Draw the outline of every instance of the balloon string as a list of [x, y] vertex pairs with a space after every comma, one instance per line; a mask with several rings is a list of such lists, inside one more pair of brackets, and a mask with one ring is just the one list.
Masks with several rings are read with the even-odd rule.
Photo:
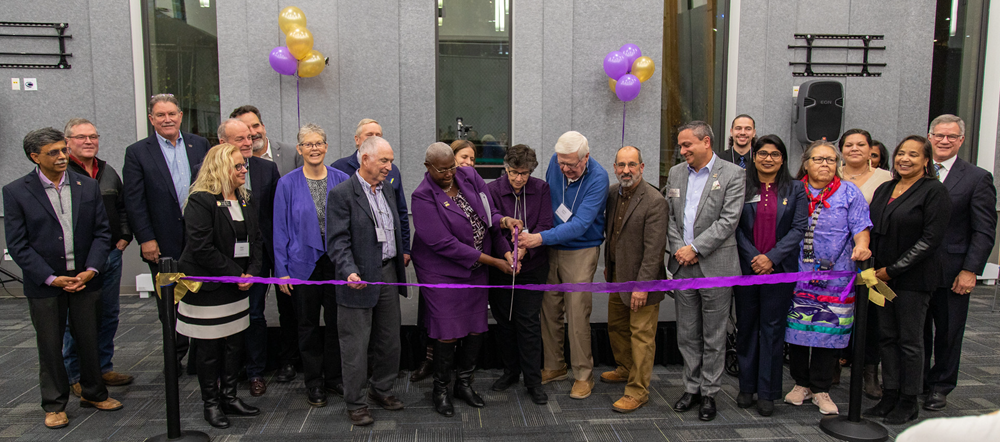
[[301, 128], [301, 111], [300, 90], [299, 83], [301, 78], [296, 73], [296, 83], [297, 105], [297, 128]]
[[627, 102], [623, 102], [623, 115], [622, 136], [622, 146], [620, 147], [624, 147], [625, 127], [626, 112], [626, 108]]

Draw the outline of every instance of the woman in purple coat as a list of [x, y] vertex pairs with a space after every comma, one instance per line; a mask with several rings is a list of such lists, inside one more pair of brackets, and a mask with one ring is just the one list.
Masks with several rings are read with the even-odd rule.
[[[502, 215], [489, 204], [489, 192], [485, 183], [473, 168], [457, 168], [452, 149], [445, 143], [435, 143], [427, 148], [425, 160], [427, 171], [425, 178], [412, 194], [414, 233], [412, 256], [418, 281], [422, 283], [443, 283], [484, 285], [488, 283], [487, 265], [509, 273], [513, 272], [510, 246], [502, 236], [500, 229]], [[452, 363], [455, 358], [457, 341], [463, 340], [457, 363], [457, 378], [453, 395], [474, 407], [484, 407], [483, 399], [470, 387], [477, 357], [483, 341], [482, 333], [487, 332], [487, 311], [488, 289], [437, 289], [421, 288], [421, 295], [425, 300], [424, 324], [431, 339], [435, 339], [434, 360], [434, 389], [432, 397], [436, 411], [445, 416], [453, 416], [454, 410], [447, 391]], [[507, 260], [496, 258], [491, 255], [503, 255]]]

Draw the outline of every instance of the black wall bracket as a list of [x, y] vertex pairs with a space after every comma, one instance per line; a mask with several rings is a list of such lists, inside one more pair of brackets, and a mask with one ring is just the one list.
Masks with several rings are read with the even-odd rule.
[[[793, 72], [793, 76], [800, 77], [880, 77], [882, 72], [871, 72], [870, 67], [886, 67], [886, 63], [873, 63], [869, 62], [870, 51], [877, 50], [886, 50], [885, 46], [872, 46], [872, 41], [885, 39], [882, 35], [800, 34], [794, 34], [795, 40], [805, 40], [805, 45], [788, 45], [788, 49], [806, 49], [806, 62], [790, 62], [789, 66], [804, 66], [804, 70], [800, 72]], [[813, 62], [813, 51], [818, 49], [863, 50], [863, 62], [859, 63], [845, 62]], [[861, 72], [816, 72], [813, 68], [819, 66], [861, 67]], [[817, 40], [838, 40], [844, 44], [815, 44]], [[864, 46], [850, 46], [850, 40], [860, 40]]]
[[[46, 56], [59, 57], [59, 62], [55, 64], [23, 63], [0, 63], [0, 68], [60, 69], [72, 69], [66, 57], [71, 57], [72, 53], [66, 52], [66, 39], [72, 38], [71, 34], [66, 34], [68, 23], [40, 23], [18, 22], [0, 22], [0, 41], [12, 39], [38, 38], [47, 39], [58, 39], [59, 51], [51, 53], [47, 52], [10, 52], [6, 51], [0, 52], [0, 56], [26, 57], [31, 56]], [[55, 34], [26, 34], [6, 32], [4, 28], [50, 28], [56, 30]], [[4, 47], [11, 47], [4, 43]]]

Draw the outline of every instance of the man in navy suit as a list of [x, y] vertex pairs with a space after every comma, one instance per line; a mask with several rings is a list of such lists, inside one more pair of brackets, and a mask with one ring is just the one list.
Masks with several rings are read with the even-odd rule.
[[[200, 164], [209, 148], [209, 143], [204, 137], [180, 131], [183, 114], [176, 98], [169, 94], [157, 94], [149, 100], [149, 120], [154, 128], [154, 134], [129, 146], [126, 150], [123, 172], [124, 194], [126, 210], [132, 232], [140, 246], [143, 260], [147, 262], [153, 276], [158, 272], [157, 265], [161, 256], [179, 259], [184, 244], [185, 232], [182, 208], [187, 198], [188, 190], [195, 177], [194, 167]], [[176, 338], [178, 365], [187, 352], [189, 342], [186, 336], [178, 334]]]
[[80, 366], [81, 406], [110, 411], [121, 409], [123, 404], [110, 397], [102, 378], [98, 354], [97, 325], [101, 303], [102, 278], [98, 269], [104, 268], [110, 249], [111, 233], [98, 182], [89, 177], [66, 170], [69, 162], [69, 150], [63, 133], [53, 128], [45, 128], [30, 132], [24, 137], [23, 146], [26, 156], [38, 166], [35, 170], [3, 187], [4, 223], [7, 246], [13, 259], [23, 272], [24, 292], [35, 331], [39, 360], [39, 377], [42, 407], [46, 411], [45, 426], [59, 429], [68, 425], [65, 409], [71, 389], [62, 356], [62, 344], [68, 316], [71, 334], [76, 341]]
[[[392, 168], [385, 180], [392, 187], [395, 194], [396, 206], [401, 224], [402, 242], [402, 249], [404, 266], [408, 266], [410, 259], [410, 233], [408, 215], [408, 210], [399, 169], [396, 165], [392, 163]], [[357, 124], [354, 140], [358, 151], [335, 161], [331, 166], [351, 176], [355, 174], [360, 167], [360, 147], [364, 140], [372, 136], [382, 137], [382, 128], [376, 120], [365, 118]]]
[[[976, 275], [981, 275], [994, 245], [997, 224], [996, 191], [991, 173], [956, 157], [964, 140], [965, 123], [956, 115], [944, 114], [931, 121], [928, 137], [932, 144], [934, 165], [940, 179], [948, 190], [952, 203], [951, 223], [942, 245], [938, 250], [937, 260], [941, 264], [943, 280], [932, 296], [928, 310], [925, 332], [924, 357], [925, 388], [929, 392], [923, 408], [930, 411], [939, 411], [946, 407], [946, 397], [957, 385], [962, 343], [969, 306], [969, 295], [976, 284]], [[934, 366], [929, 366], [932, 352], [934, 357]]]
[[[251, 193], [251, 200], [258, 211], [258, 219], [265, 252], [260, 275], [253, 276], [269, 277], [273, 266], [273, 203], [277, 182], [280, 176], [276, 163], [252, 155], [253, 140], [249, 126], [239, 119], [232, 118], [223, 122], [218, 129], [218, 136], [221, 142], [237, 146], [247, 163], [246, 186]], [[267, 358], [267, 326], [264, 314], [266, 296], [269, 284], [255, 284], [248, 290], [250, 323], [245, 335], [247, 363], [246, 369], [250, 384], [251, 396], [258, 397], [264, 394], [267, 388], [263, 376]]]

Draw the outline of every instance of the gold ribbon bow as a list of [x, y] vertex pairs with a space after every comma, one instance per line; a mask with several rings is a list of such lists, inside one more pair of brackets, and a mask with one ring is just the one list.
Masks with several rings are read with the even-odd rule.
[[857, 284], [860, 285], [866, 285], [869, 289], [869, 300], [878, 305], [884, 307], [886, 300], [891, 301], [896, 297], [896, 294], [881, 280], [875, 276], [875, 269], [871, 268], [861, 272]]
[[183, 273], [158, 273], [155, 288], [158, 297], [161, 297], [160, 290], [161, 286], [172, 284], [176, 284], [174, 291], [174, 304], [178, 303], [189, 291], [197, 293], [202, 286], [202, 282], [185, 280], [180, 278], [187, 276]]

